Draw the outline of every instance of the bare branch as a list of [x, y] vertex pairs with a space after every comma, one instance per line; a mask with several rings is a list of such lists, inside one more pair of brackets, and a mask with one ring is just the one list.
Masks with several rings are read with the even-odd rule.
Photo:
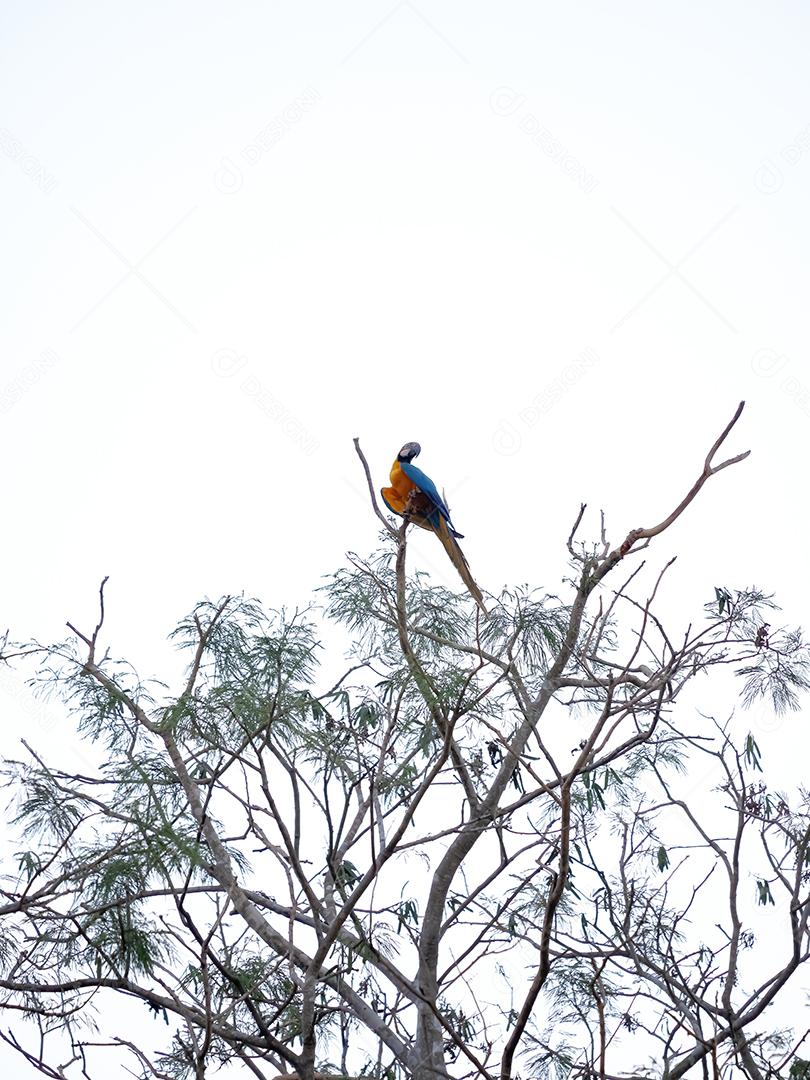
[[739, 405], [734, 415], [715, 442], [706, 457], [703, 470], [693, 486], [684, 498], [672, 512], [657, 525], [650, 528], [641, 528], [632, 530], [618, 549], [611, 553], [610, 558], [620, 558], [633, 551], [640, 550], [634, 546], [641, 539], [648, 540], [666, 530], [683, 512], [694, 499], [707, 480], [718, 472], [745, 459], [750, 455], [750, 451], [743, 452], [715, 466], [712, 463], [714, 456], [741, 415], [745, 403], [743, 400]]
[[109, 574], [103, 578], [100, 585], [99, 592], [99, 601], [100, 611], [99, 620], [90, 638], [79, 631], [68, 621], [66, 625], [88, 646], [89, 652], [87, 664], [92, 665], [95, 659], [95, 649], [98, 635], [103, 625], [105, 616], [104, 601], [104, 588], [109, 578]]
[[371, 502], [375, 513], [382, 523], [389, 535], [394, 538], [397, 538], [398, 532], [385, 517], [380, 510], [378, 505], [369, 467], [365, 457], [360, 447], [359, 438], [355, 437], [353, 441], [356, 451], [361, 461], [365, 474], [368, 486]]

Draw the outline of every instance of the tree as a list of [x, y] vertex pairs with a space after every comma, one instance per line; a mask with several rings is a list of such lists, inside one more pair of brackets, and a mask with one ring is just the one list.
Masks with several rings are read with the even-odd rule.
[[[795, 708], [810, 683], [810, 656], [799, 632], [770, 627], [775, 602], [759, 589], [717, 587], [698, 623], [676, 633], [666, 626], [655, 596], [670, 561], [645, 586], [643, 566], [630, 560], [683, 513], [710, 477], [748, 454], [713, 464], [743, 405], [711, 448], [696, 484], [666, 520], [633, 532], [620, 544], [577, 542], [584, 505], [567, 541], [572, 573], [563, 599], [526, 588], [505, 589], [485, 620], [471, 602], [406, 571], [408, 521], [387, 530], [383, 550], [366, 560], [352, 555], [323, 589], [324, 611], [353, 634], [354, 662], [332, 687], [314, 689], [322, 629], [309, 611], [269, 612], [243, 597], [201, 602], [172, 635], [190, 658], [184, 685], [176, 695], [102, 653], [104, 582], [97, 626], [54, 646], [4, 644], [5, 660], [36, 659], [36, 684], [65, 700], [102, 759], [92, 776], [62, 771], [33, 748], [5, 768], [20, 839], [0, 903], [1, 1004], [35, 1024], [2, 1035], [46, 1076], [108, 1075], [111, 1053], [144, 1078], [205, 1077], [230, 1064], [255, 1077], [483, 1078], [748, 1076], [801, 1078], [810, 1072], [800, 1052], [805, 1034], [764, 1016], [773, 1001], [789, 1004], [793, 976], [810, 951], [810, 803], [806, 792], [780, 793], [767, 781], [759, 744], [733, 720], [689, 719], [688, 686], [700, 676], [733, 670], [745, 704], [767, 696], [778, 711]], [[108, 1004], [117, 996], [140, 1000], [170, 1032], [170, 1044], [153, 1056], [117, 1030]], [[58, 1069], [48, 1046], [66, 1035], [74, 1060]], [[710, 763], [718, 780], [695, 791], [689, 775]], [[767, 938], [756, 930], [757, 915], [770, 910]]]

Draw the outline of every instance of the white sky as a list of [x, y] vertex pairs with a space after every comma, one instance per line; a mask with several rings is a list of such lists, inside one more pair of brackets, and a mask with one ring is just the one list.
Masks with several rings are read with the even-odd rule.
[[[147, 673], [159, 673], [167, 631], [201, 596], [245, 591], [272, 606], [301, 605], [350, 548], [368, 554], [378, 535], [351, 440], [359, 435], [380, 487], [402, 442], [421, 441], [420, 466], [445, 489], [475, 577], [486, 590], [529, 580], [557, 592], [565, 569], [564, 542], [581, 500], [607, 511], [610, 539], [662, 518], [693, 482], [706, 450], [743, 397], [748, 403], [728, 450], [753, 449], [750, 460], [721, 475], [651, 554], [655, 566], [679, 552], [669, 585], [673, 617], [697, 618], [714, 585], [761, 584], [776, 592], [791, 624], [807, 619], [806, 521], [810, 402], [807, 326], [810, 156], [809, 13], [800, 3], [579, 4], [317, 1], [306, 3], [7, 4], [0, 39], [0, 157], [3, 319], [0, 388], [5, 553], [0, 568], [0, 623], [18, 636], [60, 637], [65, 618], [92, 627], [99, 579], [108, 573], [109, 643]], [[762, 742], [795, 748], [807, 740], [801, 720], [761, 718]], [[9, 747], [32, 723], [6, 679], [2, 701]], [[414, 537], [413, 556], [454, 586], [460, 584], [424, 536]], [[40, 733], [54, 748], [72, 737], [53, 716]]]

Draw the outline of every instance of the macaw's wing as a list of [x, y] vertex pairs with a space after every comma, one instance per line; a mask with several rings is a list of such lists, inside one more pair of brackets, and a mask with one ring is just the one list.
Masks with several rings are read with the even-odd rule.
[[[484, 614], [488, 615], [480, 590], [473, 578], [467, 561], [457, 542], [461, 534], [456, 532], [451, 522], [447, 506], [431, 479], [419, 469], [408, 462], [396, 462], [391, 474], [392, 486], [381, 488], [381, 495], [388, 509], [399, 515], [407, 515], [410, 522], [436, 534], [472, 596]], [[398, 469], [412, 486], [410, 490], [403, 490], [407, 487], [399, 481]]]
[[463, 538], [462, 534], [458, 533], [452, 524], [448, 507], [439, 493], [433, 481], [421, 470], [409, 462], [401, 462], [400, 467], [402, 471], [433, 505], [433, 511], [425, 507], [430, 524], [433, 529], [438, 531], [440, 520], [444, 519], [448, 524], [449, 530], [453, 535]]
[[405, 500], [400, 495], [394, 487], [384, 487], [379, 490], [385, 504], [391, 512], [401, 515], [404, 513]]
[[473, 578], [467, 561], [447, 521], [442, 519], [436, 532], [441, 542], [472, 596], [480, 608], [484, 615], [488, 615], [481, 592]]
[[[409, 521], [414, 524], [433, 532], [437, 530], [438, 523], [441, 519], [439, 513], [431, 500], [419, 491], [413, 490], [408, 496], [404, 496], [393, 487], [385, 487], [381, 489], [381, 497], [390, 511], [403, 517], [407, 509]], [[436, 525], [431, 519], [436, 518]]]

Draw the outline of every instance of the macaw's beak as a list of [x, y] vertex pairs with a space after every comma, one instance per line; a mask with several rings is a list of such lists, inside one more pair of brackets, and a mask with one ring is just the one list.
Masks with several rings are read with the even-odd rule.
[[398, 456], [398, 460], [409, 462], [421, 452], [421, 447], [419, 443], [412, 441], [403, 445]]

